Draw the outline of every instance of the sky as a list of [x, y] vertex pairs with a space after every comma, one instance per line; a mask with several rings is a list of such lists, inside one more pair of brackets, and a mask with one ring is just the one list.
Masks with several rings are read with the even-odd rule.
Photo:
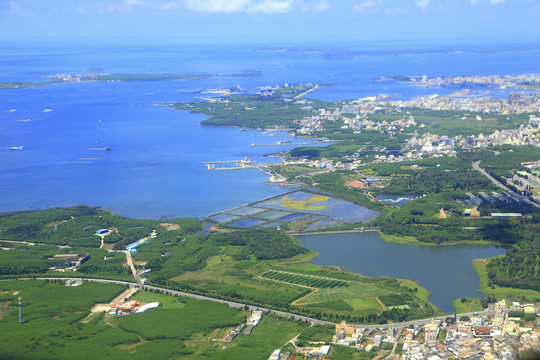
[[434, 41], [451, 39], [497, 41], [540, 41], [540, 0], [185, 0], [0, 0], [0, 41], [10, 41], [52, 39], [161, 39], [170, 38], [188, 42], [216, 42], [253, 41], [273, 43], [305, 43], [330, 42], [428, 40]]

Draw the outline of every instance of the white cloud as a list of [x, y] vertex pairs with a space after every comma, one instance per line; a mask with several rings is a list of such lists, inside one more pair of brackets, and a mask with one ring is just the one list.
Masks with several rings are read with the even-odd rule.
[[81, 6], [77, 8], [77, 11], [76, 9], [77, 14], [81, 15], [85, 15], [86, 13], [86, 8], [83, 6]]
[[430, 2], [430, 0], [416, 0], [416, 2], [418, 6], [419, 7], [423, 8], [428, 6]]
[[286, 13], [292, 10], [292, 0], [287, 1], [287, 0], [282, 1], [268, 0], [263, 0], [265, 1], [253, 4], [248, 8], [247, 12], [260, 13]]
[[238, 12], [259, 13], [282, 13], [291, 11], [293, 0], [264, 0], [260, 1], [246, 0], [184, 0], [185, 6], [189, 10], [203, 12], [226, 13]]
[[186, 0], [185, 3], [186, 8], [190, 10], [204, 12], [237, 12], [245, 10], [245, 9], [250, 2], [250, 0]]
[[377, 2], [373, 0], [368, 0], [360, 4], [354, 6], [354, 11], [357, 12], [361, 12], [365, 10], [366, 9], [373, 7], [377, 5]]
[[329, 5], [327, 1], [318, 1], [316, 2], [310, 2], [304, 5], [301, 9], [302, 11], [306, 11], [323, 12], [328, 10], [329, 9]]
[[[489, 0], [489, 4], [494, 5], [504, 2], [506, 0]], [[471, 0], [470, 2], [471, 6], [473, 6], [479, 3], [480, 3], [481, 0]]]

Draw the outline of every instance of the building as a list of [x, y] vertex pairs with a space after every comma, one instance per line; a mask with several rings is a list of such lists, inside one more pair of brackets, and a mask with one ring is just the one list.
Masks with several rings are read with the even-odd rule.
[[494, 218], [520, 218], [522, 217], [522, 213], [491, 213], [491, 217]]
[[281, 350], [279, 349], [276, 350], [275, 349], [268, 359], [269, 360], [279, 360], [280, 358]]
[[263, 312], [261, 311], [253, 311], [247, 320], [247, 324], [248, 326], [251, 325], [255, 326], [256, 325], [259, 323], [263, 316]]
[[97, 235], [98, 233], [98, 235], [107, 233], [110, 231], [107, 229], [99, 229], [101, 230], [97, 230], [96, 233]]
[[82, 285], [83, 281], [84, 280], [78, 279], [68, 279], [65, 284], [66, 286], [70, 286], [75, 287], [73, 286], [78, 286]]
[[89, 253], [84, 252], [79, 254], [55, 254], [51, 260], [59, 261], [58, 263], [54, 263], [56, 267], [72, 267], [79, 266], [89, 260], [90, 256]]
[[342, 331], [344, 331], [347, 335], [351, 335], [355, 333], [355, 328], [353, 325], [349, 325], [345, 320], [340, 323], [341, 324], [336, 324], [335, 328], [336, 334], [338, 334]]

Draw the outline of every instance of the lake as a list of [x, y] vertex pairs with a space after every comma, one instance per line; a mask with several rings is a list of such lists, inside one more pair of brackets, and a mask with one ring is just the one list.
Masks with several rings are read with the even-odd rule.
[[506, 253], [505, 249], [493, 246], [475, 245], [431, 246], [415, 246], [384, 242], [378, 233], [374, 232], [365, 233], [349, 233], [299, 236], [298, 238], [304, 246], [319, 252], [319, 256], [312, 261], [313, 264], [328, 266], [338, 266], [370, 277], [383, 276], [413, 279], [432, 293], [428, 299], [442, 311], [450, 313], [454, 311], [452, 301], [462, 296], [473, 297], [485, 297], [476, 290], [480, 288], [479, 280], [471, 263], [473, 259], [491, 257]]

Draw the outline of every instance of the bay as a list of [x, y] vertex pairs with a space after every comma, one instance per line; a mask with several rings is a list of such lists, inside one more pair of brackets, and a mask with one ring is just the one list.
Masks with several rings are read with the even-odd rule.
[[[450, 75], [518, 74], [536, 71], [540, 53], [534, 46], [467, 46], [432, 44], [326, 44], [309, 48], [289, 47], [283, 51], [269, 51], [260, 45], [187, 45], [174, 42], [146, 44], [126, 44], [112, 41], [108, 43], [3, 43], [0, 49], [0, 81], [42, 81], [43, 77], [59, 73], [86, 73], [95, 66], [109, 73], [139, 74], [217, 74], [222, 76], [191, 81], [167, 81], [76, 83], [0, 91], [0, 211], [23, 210], [84, 204], [106, 206], [121, 215], [143, 218], [190, 216], [202, 217], [215, 212], [282, 193], [280, 188], [262, 184], [268, 176], [256, 170], [208, 172], [200, 162], [242, 159], [245, 155], [258, 162], [269, 162], [264, 155], [291, 147], [252, 147], [252, 133], [233, 128], [208, 128], [198, 125], [205, 117], [150, 104], [194, 101], [198, 95], [181, 93], [185, 89], [204, 89], [237, 86], [248, 89], [279, 84], [317, 83], [336, 85], [320, 89], [309, 96], [328, 101], [352, 99], [384, 93], [398, 94], [404, 99], [446, 90], [412, 87], [405, 84], [376, 82], [373, 78], [396, 74], [439, 76]], [[111, 152], [89, 151], [89, 147], [113, 147]], [[260, 76], [236, 76], [247, 71], [260, 71]], [[9, 146], [25, 146], [22, 151], [4, 151]]]

